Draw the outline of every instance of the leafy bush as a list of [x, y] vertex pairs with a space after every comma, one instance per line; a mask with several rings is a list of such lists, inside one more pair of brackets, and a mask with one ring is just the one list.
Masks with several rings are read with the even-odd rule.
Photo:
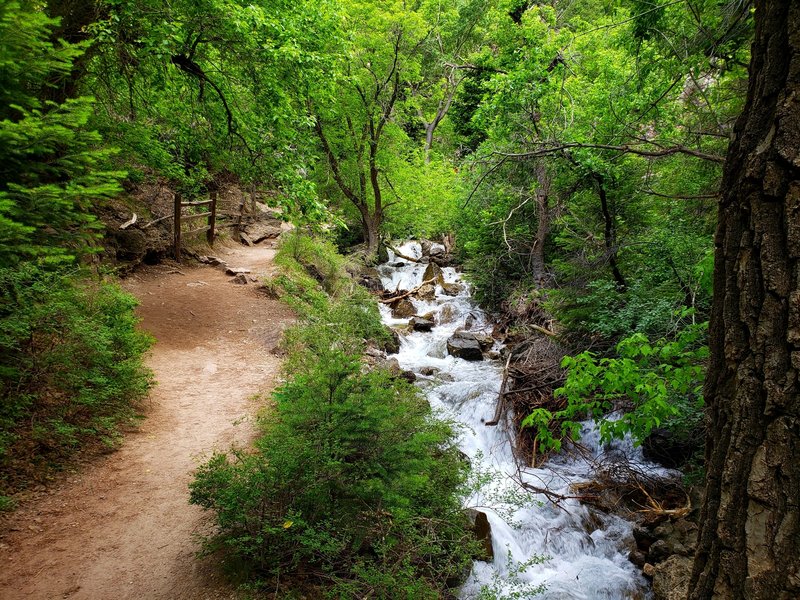
[[150, 384], [150, 374], [142, 364], [142, 356], [152, 342], [148, 336], [136, 330], [135, 299], [115, 286], [108, 284], [84, 285], [76, 282], [74, 274], [47, 272], [28, 263], [14, 269], [0, 269], [0, 468], [0, 493], [18, 488], [35, 470], [50, 466], [89, 441], [98, 440], [109, 445], [114, 445], [119, 423], [134, 417], [137, 402], [145, 396]]
[[[345, 269], [348, 260], [340, 255], [332, 243], [300, 232], [295, 231], [281, 236], [281, 244], [275, 259], [275, 263], [287, 270], [297, 282], [296, 275], [304, 275], [297, 284], [299, 287], [314, 288], [314, 283], [309, 283], [308, 278], [316, 281], [327, 295], [336, 296], [349, 292], [352, 282]], [[324, 305], [324, 295], [316, 298], [312, 303], [316, 305]]]
[[[523, 420], [523, 426], [537, 428], [539, 446], [543, 451], [560, 448], [561, 442], [551, 432], [549, 425], [554, 419], [560, 422], [562, 434], [577, 440], [581, 425], [574, 420], [588, 415], [600, 425], [601, 439], [607, 441], [630, 434], [636, 443], [640, 443], [657, 427], [665, 426], [684, 436], [691, 434], [699, 421], [703, 404], [702, 387], [708, 350], [705, 341], [707, 323], [686, 326], [672, 340], [662, 339], [652, 344], [643, 333], [635, 334], [617, 344], [617, 357], [601, 358], [588, 350], [574, 357], [566, 356], [561, 365], [569, 370], [566, 383], [554, 393], [566, 398], [567, 405], [563, 410], [552, 412], [545, 409], [536, 409]], [[624, 408], [619, 419], [608, 419], [609, 412]]]
[[366, 372], [359, 358], [371, 313], [340, 300], [313, 314], [289, 333], [290, 356], [286, 364], [290, 379], [274, 393], [275, 407], [261, 419], [262, 434], [254, 451], [234, 451], [232, 455], [216, 454], [199, 469], [191, 488], [191, 501], [216, 513], [219, 535], [211, 546], [222, 545], [247, 564], [262, 584], [273, 577], [293, 588], [322, 586], [327, 597], [438, 598], [467, 571], [476, 547], [461, 507], [460, 491], [466, 480], [467, 467], [456, 449], [451, 426], [432, 417], [430, 408], [415, 388], [381, 370]]
[[377, 306], [370, 294], [363, 288], [355, 283], [345, 270], [349, 260], [338, 254], [332, 243], [294, 231], [283, 239], [275, 261], [283, 270], [273, 281], [279, 289], [278, 295], [293, 307], [311, 327], [297, 327], [287, 333], [286, 343], [297, 351], [290, 354], [297, 357], [300, 345], [321, 350], [336, 345], [349, 353], [358, 354], [363, 351], [365, 340], [372, 340], [382, 347], [391, 340], [390, 334], [382, 323]]

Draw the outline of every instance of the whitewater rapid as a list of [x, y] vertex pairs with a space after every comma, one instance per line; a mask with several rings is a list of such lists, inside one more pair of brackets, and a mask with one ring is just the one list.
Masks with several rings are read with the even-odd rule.
[[[474, 472], [486, 476], [487, 482], [464, 503], [485, 513], [492, 527], [493, 562], [476, 561], [459, 595], [464, 599], [477, 599], [485, 587], [498, 597], [539, 598], [550, 600], [612, 600], [649, 598], [649, 586], [637, 567], [627, 557], [635, 547], [631, 522], [584, 506], [572, 498], [552, 503], [546, 495], [522, 491], [519, 480], [564, 496], [571, 496], [570, 485], [591, 480], [593, 465], [608, 453], [624, 453], [628, 460], [646, 470], [654, 469], [629, 442], [615, 443], [612, 448], [601, 446], [598, 432], [589, 423], [584, 426], [582, 442], [588, 450], [587, 457], [557, 457], [536, 469], [519, 464], [513, 453], [513, 436], [508, 416], [496, 426], [484, 425], [493, 419], [504, 366], [497, 360], [470, 362], [448, 355], [446, 341], [458, 328], [464, 328], [468, 315], [473, 322], [470, 331], [491, 331], [492, 324], [471, 299], [468, 286], [454, 268], [443, 268], [444, 281], [463, 285], [457, 296], [448, 296], [438, 284], [434, 301], [413, 299], [417, 315], [433, 314], [437, 325], [429, 332], [402, 333], [398, 360], [402, 368], [416, 373], [420, 384], [437, 413], [462, 425], [458, 446], [468, 456]], [[420, 284], [427, 265], [403, 259], [390, 252], [389, 261], [378, 268], [385, 288], [410, 290]], [[401, 254], [418, 259], [423, 255], [419, 242], [409, 242], [397, 249]], [[388, 306], [381, 306], [383, 322], [390, 326], [407, 325], [408, 319], [394, 319]]]

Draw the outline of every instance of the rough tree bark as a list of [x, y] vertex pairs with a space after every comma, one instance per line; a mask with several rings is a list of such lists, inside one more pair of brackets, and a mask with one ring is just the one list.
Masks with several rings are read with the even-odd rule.
[[706, 449], [707, 489], [702, 509], [700, 534], [690, 586], [691, 600], [722, 599], [790, 600], [800, 597], [800, 318], [800, 0], [756, 0], [756, 31], [752, 51], [749, 88], [745, 109], [737, 122], [725, 165], [716, 237], [714, 295], [710, 334], [711, 358], [706, 383], [708, 429]]
[[535, 239], [531, 249], [530, 256], [531, 276], [538, 286], [547, 287], [549, 278], [545, 261], [545, 246], [550, 229], [549, 198], [551, 183], [551, 179], [544, 164], [539, 162], [534, 168], [538, 185], [536, 190], [537, 216], [537, 229]]

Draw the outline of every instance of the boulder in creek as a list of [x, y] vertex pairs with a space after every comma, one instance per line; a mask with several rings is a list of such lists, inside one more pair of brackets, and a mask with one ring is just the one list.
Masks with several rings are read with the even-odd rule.
[[440, 284], [445, 295], [452, 296], [456, 296], [463, 292], [464, 288], [462, 284], [456, 283], [450, 283], [444, 282]]
[[441, 267], [440, 267], [434, 263], [429, 263], [424, 272], [423, 277], [423, 281], [433, 280], [433, 283], [440, 285], [444, 287], [445, 283], [443, 273]]
[[653, 595], [655, 600], [683, 600], [688, 596], [690, 579], [692, 570], [692, 559], [686, 556], [674, 555], [656, 565], [653, 571]]
[[433, 300], [435, 297], [435, 286], [432, 284], [426, 284], [419, 287], [414, 294], [417, 297], [424, 300]]
[[467, 330], [471, 330], [474, 325], [476, 321], [476, 317], [473, 313], [469, 313], [466, 318], [465, 320], [464, 329]]
[[452, 337], [465, 340], [473, 340], [478, 343], [482, 351], [487, 351], [494, 345], [494, 339], [490, 334], [479, 331], [472, 332], [474, 331], [457, 330]]
[[407, 298], [402, 298], [392, 302], [390, 305], [392, 317], [400, 319], [403, 318], [410, 318], [416, 314], [416, 309], [411, 301]]
[[384, 291], [384, 288], [379, 271], [372, 267], [364, 267], [357, 275], [357, 280], [360, 285], [372, 292], [380, 292]]
[[491, 561], [494, 557], [491, 526], [488, 520], [486, 513], [475, 509], [466, 509], [466, 513], [472, 525], [472, 530], [477, 540], [481, 543], [481, 547], [484, 555], [481, 559]]
[[455, 357], [470, 361], [478, 361], [483, 360], [483, 354], [480, 345], [477, 340], [460, 337], [455, 335], [447, 340], [447, 350], [449, 354]]
[[438, 322], [441, 324], [445, 324], [453, 322], [457, 314], [456, 307], [450, 303], [446, 303], [441, 305], [438, 311]]
[[399, 361], [393, 357], [385, 360], [384, 366], [394, 378], [400, 379], [404, 379], [410, 383], [414, 383], [416, 380], [416, 374], [411, 371], [403, 370], [400, 366]]
[[419, 373], [425, 376], [433, 376], [439, 373], [441, 369], [431, 366], [427, 366], [420, 368]]
[[429, 332], [434, 327], [435, 323], [432, 321], [422, 317], [418, 317], [414, 317], [409, 320], [409, 325], [414, 331]]

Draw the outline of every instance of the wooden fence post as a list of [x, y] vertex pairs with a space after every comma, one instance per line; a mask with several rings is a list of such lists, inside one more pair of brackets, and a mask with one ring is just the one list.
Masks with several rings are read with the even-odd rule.
[[180, 193], [176, 192], [174, 195], [174, 257], [177, 262], [180, 262], [181, 254], [181, 213], [182, 209]]
[[217, 195], [217, 191], [210, 193], [211, 204], [210, 205], [210, 213], [208, 219], [208, 223], [207, 240], [209, 245], [213, 247], [214, 240], [215, 236], [215, 223], [216, 213]]

